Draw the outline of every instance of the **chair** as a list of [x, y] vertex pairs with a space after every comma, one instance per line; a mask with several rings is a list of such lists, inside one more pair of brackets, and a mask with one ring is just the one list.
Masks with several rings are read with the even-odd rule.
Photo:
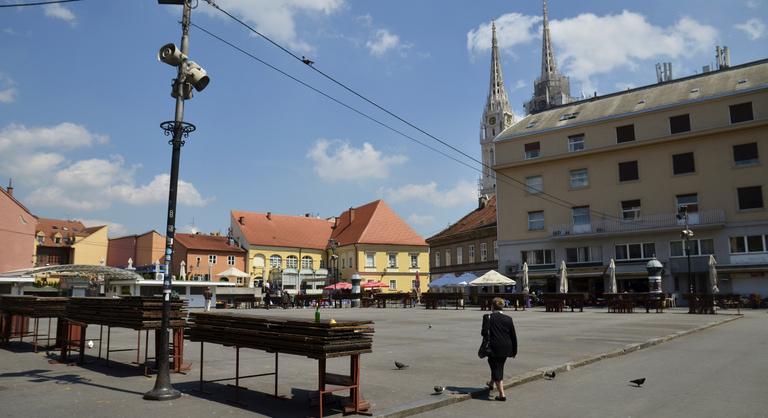
[[677, 308], [676, 303], [677, 295], [673, 293], [670, 293], [667, 298], [666, 301], [666, 307], [669, 308]]

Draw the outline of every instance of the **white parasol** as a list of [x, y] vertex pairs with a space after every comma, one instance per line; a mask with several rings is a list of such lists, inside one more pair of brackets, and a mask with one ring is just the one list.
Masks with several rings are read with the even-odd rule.
[[568, 293], [568, 282], [566, 266], [564, 259], [562, 262], [561, 260], [561, 265], [559, 275], [559, 293]]
[[529, 284], [528, 267], [527, 262], [523, 262], [522, 273], [522, 283], [523, 293], [529, 293]]
[[608, 269], [609, 269], [609, 288], [607, 293], [618, 293], [617, 287], [616, 276], [616, 268], [615, 261], [611, 257]]
[[713, 255], [710, 255], [709, 261], [708, 263], [709, 267], [709, 271], [710, 287], [713, 294], [719, 293], [718, 282], [716, 267], [716, 261]]

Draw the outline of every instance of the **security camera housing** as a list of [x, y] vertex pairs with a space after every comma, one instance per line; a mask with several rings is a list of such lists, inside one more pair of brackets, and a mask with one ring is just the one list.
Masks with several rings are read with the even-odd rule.
[[195, 62], [188, 59], [185, 63], [185, 72], [188, 82], [199, 92], [206, 88], [210, 81], [210, 79], [207, 75], [207, 72]]
[[173, 43], [169, 43], [160, 48], [158, 55], [158, 60], [167, 64], [173, 66], [177, 67], [187, 60], [187, 56], [182, 53]]

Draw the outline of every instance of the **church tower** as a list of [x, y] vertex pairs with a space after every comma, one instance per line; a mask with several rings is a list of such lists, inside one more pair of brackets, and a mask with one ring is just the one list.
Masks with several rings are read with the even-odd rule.
[[532, 99], [523, 105], [528, 114], [537, 113], [558, 105], [566, 104], [572, 101], [570, 93], [569, 79], [561, 74], [557, 72], [553, 48], [552, 48], [548, 18], [548, 12], [546, 0], [543, 0], [542, 61], [541, 75], [534, 83], [534, 91]]
[[495, 21], [492, 25], [492, 37], [490, 86], [481, 124], [480, 140], [483, 165], [483, 174], [479, 184], [479, 194], [490, 196], [495, 195], [496, 185], [496, 179], [495, 174], [491, 168], [495, 162], [494, 138], [504, 130], [515, 122], [515, 118], [510, 106], [506, 90], [504, 86], [496, 35]]

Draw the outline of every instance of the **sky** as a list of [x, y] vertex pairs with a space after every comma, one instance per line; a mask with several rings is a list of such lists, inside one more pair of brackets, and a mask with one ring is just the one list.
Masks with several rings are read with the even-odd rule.
[[[170, 86], [176, 70], [155, 59], [161, 45], [180, 42], [180, 6], [158, 5], [155, 0], [87, 0], [39, 7], [0, 8], [0, 184], [4, 187], [12, 176], [15, 196], [38, 216], [82, 220], [89, 225], [108, 224], [112, 236], [165, 230], [171, 149], [158, 124], [174, 117]], [[186, 103], [185, 120], [197, 126], [182, 149], [177, 224], [179, 231], [226, 232], [231, 209], [327, 217], [381, 198], [426, 239], [476, 208], [478, 171], [459, 164], [320, 95], [193, 27], [190, 33], [190, 58], [207, 70], [212, 82]], [[217, 0], [218, 5], [299, 56], [310, 58], [314, 66], [432, 135], [479, 159], [480, 120], [488, 91], [490, 56], [490, 21], [496, 20], [505, 83], [514, 112], [520, 117], [541, 67], [541, 1], [487, 1]], [[603, 94], [655, 83], [655, 63], [672, 62], [674, 78], [690, 75], [713, 63], [716, 44], [730, 47], [732, 65], [768, 58], [768, 0], [665, 1], [549, 0], [549, 17], [558, 69], [571, 78], [572, 96]], [[192, 13], [192, 22], [281, 70], [393, 128], [441, 150], [450, 151], [333, 83], [200, 0]], [[32, 0], [0, 0], [1, 5]]]

